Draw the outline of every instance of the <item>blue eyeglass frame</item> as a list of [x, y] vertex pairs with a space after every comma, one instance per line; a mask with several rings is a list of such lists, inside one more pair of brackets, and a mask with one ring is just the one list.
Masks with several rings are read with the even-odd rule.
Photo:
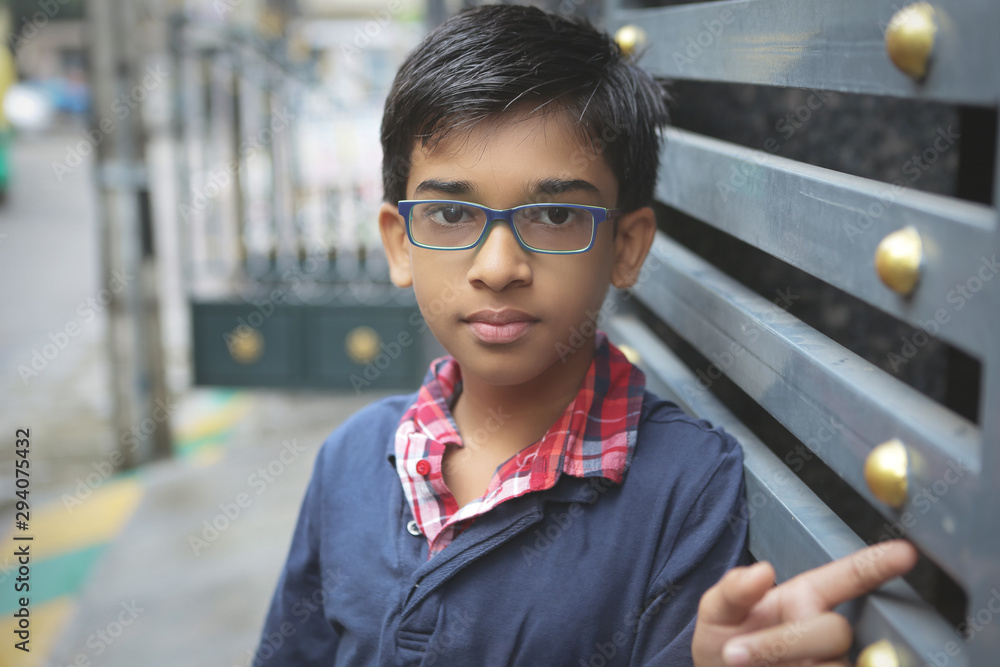
[[[507, 209], [498, 210], [474, 203], [455, 200], [401, 200], [398, 205], [398, 213], [404, 217], [407, 234], [411, 243], [420, 248], [449, 251], [454, 250], [465, 250], [478, 246], [486, 237], [496, 220], [505, 220], [521, 247], [530, 252], [561, 255], [578, 254], [589, 251], [595, 242], [598, 225], [609, 218], [620, 214], [623, 210], [577, 204], [559, 203], [536, 203], [522, 205]], [[518, 232], [513, 222], [514, 211], [533, 207], [563, 207], [585, 209], [593, 215], [594, 221], [590, 241], [585, 248], [577, 250], [543, 250], [527, 245]], [[457, 204], [478, 209], [487, 213], [487, 221], [479, 237], [472, 243], [461, 246], [436, 246], [417, 242], [413, 237], [411, 226], [412, 209], [419, 204]]]

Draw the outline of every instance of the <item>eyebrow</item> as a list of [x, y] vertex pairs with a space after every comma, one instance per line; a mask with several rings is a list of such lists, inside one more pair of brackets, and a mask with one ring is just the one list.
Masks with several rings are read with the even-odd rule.
[[437, 192], [455, 195], [466, 195], [471, 193], [475, 190], [469, 181], [443, 181], [432, 179], [428, 179], [421, 182], [415, 189], [415, 195], [429, 191]]
[[536, 182], [533, 192], [537, 195], [558, 195], [570, 192], [577, 192], [581, 191], [590, 193], [599, 194], [599, 189], [593, 184], [587, 181], [580, 179], [567, 180], [554, 178], [549, 178]]
[[[569, 192], [585, 192], [599, 194], [599, 190], [594, 184], [582, 179], [571, 179], [547, 178], [536, 182], [531, 190], [535, 197], [560, 195]], [[476, 191], [471, 182], [462, 180], [448, 181], [433, 179], [428, 179], [421, 182], [415, 189], [414, 195], [425, 193], [429, 191], [453, 195], [468, 195]]]

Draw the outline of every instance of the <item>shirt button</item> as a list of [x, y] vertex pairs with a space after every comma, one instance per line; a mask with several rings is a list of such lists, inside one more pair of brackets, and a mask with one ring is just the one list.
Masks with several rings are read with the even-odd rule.
[[412, 535], [417, 536], [421, 535], [421, 533], [417, 523], [414, 519], [408, 522], [407, 527], [408, 532]]
[[424, 476], [428, 475], [431, 470], [431, 466], [429, 462], [424, 459], [420, 459], [416, 464], [416, 470], [419, 475]]

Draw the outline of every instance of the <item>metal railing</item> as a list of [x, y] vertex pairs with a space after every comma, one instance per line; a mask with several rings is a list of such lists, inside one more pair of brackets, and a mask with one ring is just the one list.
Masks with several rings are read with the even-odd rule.
[[[235, 292], [253, 292], [274, 284], [294, 284], [294, 292], [306, 298], [329, 300], [344, 292], [356, 293], [360, 301], [395, 292], [371, 288], [389, 281], [375, 221], [381, 198], [378, 135], [381, 106], [379, 83], [365, 84], [365, 70], [353, 77], [337, 68], [391, 57], [374, 46], [343, 59], [337, 48], [291, 44], [285, 39], [266, 39], [247, 30], [221, 24], [198, 24], [177, 17], [171, 30], [177, 84], [174, 133], [181, 157], [178, 167], [181, 199], [178, 211], [186, 238], [186, 283], [194, 297], [214, 297]], [[348, 85], [334, 86], [321, 73], [332, 68]]]

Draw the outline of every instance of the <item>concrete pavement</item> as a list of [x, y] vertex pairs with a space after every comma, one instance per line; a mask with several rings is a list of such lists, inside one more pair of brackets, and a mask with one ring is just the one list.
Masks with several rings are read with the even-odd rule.
[[[59, 179], [50, 168], [53, 161], [64, 159], [66, 148], [77, 136], [68, 131], [43, 137], [18, 139], [12, 150], [13, 178], [8, 204], [0, 209], [0, 281], [4, 316], [0, 320], [0, 438], [0, 509], [10, 505], [13, 499], [13, 435], [15, 428], [30, 428], [35, 442], [31, 472], [32, 492], [43, 493], [86, 475], [92, 461], [100, 458], [112, 442], [109, 419], [112, 407], [108, 393], [106, 356], [104, 349], [105, 320], [96, 312], [90, 317], [86, 299], [99, 292], [98, 241], [90, 164], [86, 163]], [[64, 334], [68, 325], [76, 335]]]
[[234, 399], [243, 402], [236, 427], [217, 444], [195, 446], [186, 457], [145, 467], [138, 477], [143, 492], [131, 519], [106, 550], [74, 602], [75, 611], [52, 652], [50, 665], [92, 664], [110, 667], [247, 666], [288, 546], [294, 523], [318, 446], [335, 425], [375, 397], [348, 395], [263, 392], [238, 394]]

